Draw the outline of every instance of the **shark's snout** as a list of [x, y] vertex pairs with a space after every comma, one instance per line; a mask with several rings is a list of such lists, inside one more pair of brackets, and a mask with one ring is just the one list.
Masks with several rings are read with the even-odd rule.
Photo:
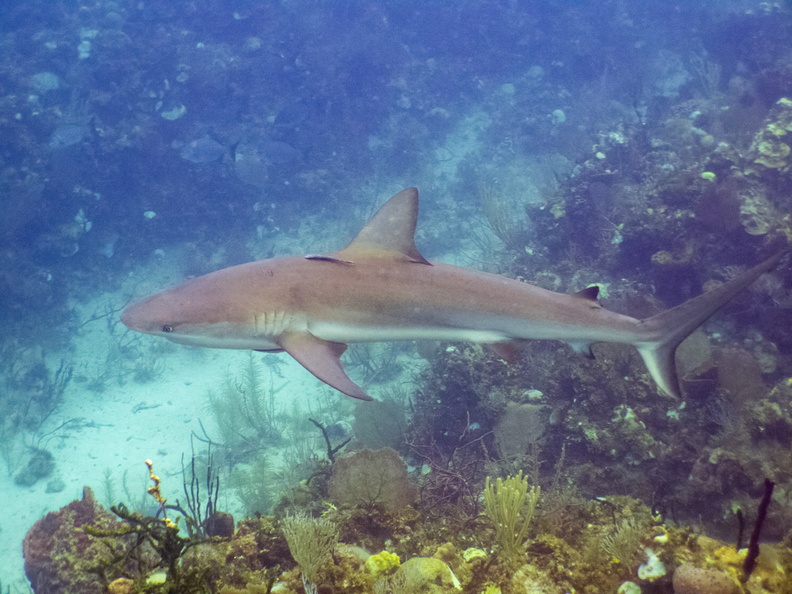
[[154, 295], [132, 304], [125, 308], [121, 314], [121, 322], [131, 330], [143, 333], [157, 335], [168, 335], [168, 338], [173, 339], [171, 335], [177, 325], [184, 326], [184, 322], [191, 322], [194, 318], [194, 310], [189, 309], [189, 302], [181, 298], [175, 298], [170, 290]]
[[131, 330], [140, 331], [139, 324], [139, 314], [138, 316], [139, 308], [137, 303], [129, 306], [124, 309], [121, 315], [121, 321], [125, 326]]
[[124, 309], [121, 315], [121, 322], [129, 329], [135, 331], [148, 334], [157, 333], [166, 322], [161, 321], [157, 305], [157, 303], [153, 301], [156, 295], [130, 305]]

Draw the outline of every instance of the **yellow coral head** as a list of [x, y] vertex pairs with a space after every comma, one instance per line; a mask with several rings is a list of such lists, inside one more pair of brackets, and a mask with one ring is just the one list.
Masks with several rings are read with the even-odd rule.
[[386, 551], [381, 552], [370, 556], [365, 563], [365, 567], [372, 576], [377, 577], [392, 574], [401, 564], [401, 560], [397, 554]]

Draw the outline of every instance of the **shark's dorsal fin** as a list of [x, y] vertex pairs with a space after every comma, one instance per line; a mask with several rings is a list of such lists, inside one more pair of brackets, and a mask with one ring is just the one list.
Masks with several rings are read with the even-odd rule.
[[593, 302], [593, 304], [600, 306], [598, 301], [599, 287], [596, 285], [592, 285], [574, 294], [573, 296], [579, 298], [589, 301]]
[[355, 238], [345, 249], [326, 255], [326, 259], [350, 262], [366, 258], [388, 258], [423, 264], [430, 264], [420, 253], [415, 245], [414, 240], [418, 211], [418, 192], [415, 187], [405, 189], [391, 197], [372, 217]]

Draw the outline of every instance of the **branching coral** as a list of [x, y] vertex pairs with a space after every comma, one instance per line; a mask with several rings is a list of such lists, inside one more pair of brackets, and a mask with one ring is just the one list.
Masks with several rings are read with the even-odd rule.
[[332, 555], [339, 538], [338, 529], [334, 523], [326, 518], [312, 518], [308, 516], [300, 515], [285, 518], [282, 522], [282, 528], [292, 555], [300, 567], [306, 592], [315, 592], [321, 568], [332, 561]]
[[505, 480], [498, 478], [494, 484], [487, 476], [484, 493], [485, 511], [495, 526], [496, 537], [501, 554], [506, 562], [512, 565], [518, 565], [525, 551], [528, 532], [542, 489], [538, 486], [528, 487], [528, 480], [520, 472], [515, 476], [510, 476]]

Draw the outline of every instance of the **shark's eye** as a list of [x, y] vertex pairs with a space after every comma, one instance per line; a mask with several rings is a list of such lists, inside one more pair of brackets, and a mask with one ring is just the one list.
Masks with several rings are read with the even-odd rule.
[[169, 325], [163, 325], [162, 330], [165, 333], [169, 333], [173, 332], [173, 326]]

